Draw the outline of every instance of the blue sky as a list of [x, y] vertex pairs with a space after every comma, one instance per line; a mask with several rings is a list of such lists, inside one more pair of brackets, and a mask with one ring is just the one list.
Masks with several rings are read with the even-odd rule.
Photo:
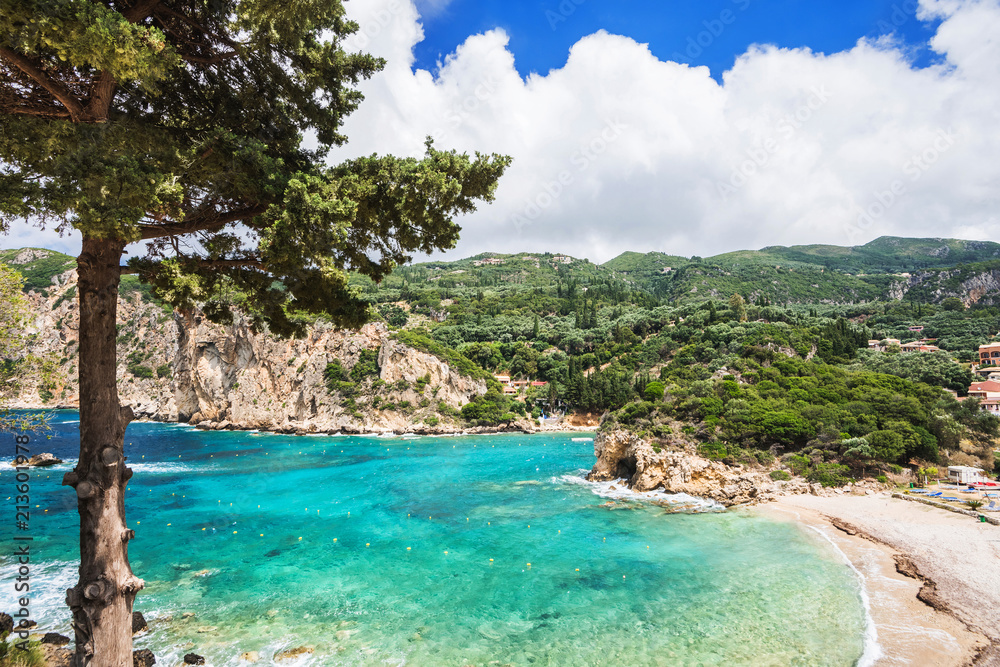
[[583, 37], [602, 29], [647, 44], [657, 58], [708, 67], [716, 80], [752, 45], [765, 43], [790, 48], [806, 47], [827, 54], [850, 49], [862, 38], [873, 39], [893, 33], [909, 47], [916, 66], [924, 66], [936, 59], [926, 46], [937, 24], [916, 20], [916, 0], [668, 0], [547, 0], [543, 2], [512, 2], [504, 0], [453, 0], [440, 10], [420, 2], [425, 39], [415, 47], [416, 67], [432, 70], [471, 35], [500, 27], [508, 33], [518, 72], [523, 76], [563, 67], [571, 46]]
[[[504, 154], [514, 158], [492, 202], [461, 218], [461, 241], [447, 256], [454, 259], [484, 252], [555, 252], [603, 262], [625, 251], [707, 256], [734, 250], [797, 244], [859, 245], [885, 235], [1000, 240], [1000, 5], [1000, 0], [677, 0], [549, 0], [529, 2], [490, 0], [350, 0], [345, 7], [361, 28], [347, 47], [386, 58], [386, 69], [360, 86], [366, 100], [343, 128], [351, 143], [335, 152], [335, 161], [373, 153], [420, 156], [428, 135], [442, 148]], [[3, 246], [38, 245], [78, 253], [79, 238], [15, 224]]]

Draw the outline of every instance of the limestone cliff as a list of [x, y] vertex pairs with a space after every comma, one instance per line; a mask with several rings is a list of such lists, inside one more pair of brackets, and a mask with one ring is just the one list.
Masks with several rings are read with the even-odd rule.
[[[486, 392], [485, 380], [464, 377], [439, 358], [395, 341], [384, 323], [372, 323], [357, 331], [339, 330], [324, 322], [314, 324], [303, 339], [285, 340], [252, 331], [246, 319], [239, 316], [228, 327], [211, 324], [199, 312], [171, 313], [143, 298], [139, 291], [123, 292], [118, 305], [118, 382], [122, 402], [132, 405], [137, 417], [162, 421], [190, 422], [213, 428], [256, 428], [288, 431], [401, 432], [405, 431], [446, 432], [461, 430], [461, 425], [440, 415], [453, 413], [472, 398]], [[29, 294], [35, 316], [29, 331], [28, 360], [14, 403], [22, 407], [79, 407], [77, 376], [78, 320], [75, 270], [59, 275], [46, 292]], [[365, 349], [378, 353], [379, 375], [354, 384], [349, 395], [328, 389], [324, 374], [328, 364], [338, 360], [344, 369], [351, 370]]]

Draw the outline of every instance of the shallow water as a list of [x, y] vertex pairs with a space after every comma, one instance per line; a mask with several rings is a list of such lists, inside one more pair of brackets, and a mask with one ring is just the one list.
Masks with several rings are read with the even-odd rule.
[[[593, 463], [593, 443], [572, 441], [572, 435], [486, 436], [453, 438], [297, 437], [262, 433], [202, 432], [174, 425], [132, 424], [126, 436], [126, 453], [136, 473], [129, 485], [128, 524], [137, 531], [129, 550], [134, 571], [148, 583], [136, 602], [152, 628], [135, 646], [152, 648], [160, 664], [173, 665], [189, 650], [208, 657], [210, 665], [237, 665], [240, 652], [259, 651], [266, 665], [277, 650], [306, 645], [316, 653], [284, 665], [852, 665], [862, 655], [865, 618], [856, 577], [828, 544], [788, 523], [773, 522], [738, 511], [721, 512], [691, 497], [641, 497], [582, 481], [581, 472]], [[32, 534], [36, 558], [33, 608], [42, 628], [71, 634], [63, 597], [75, 580], [77, 519], [75, 497], [59, 484], [78, 444], [76, 413], [56, 413], [52, 440], [34, 438], [33, 451], [51, 451], [68, 461], [52, 470], [32, 471]], [[0, 523], [0, 539], [11, 545], [14, 531], [11, 521]], [[13, 578], [10, 557], [0, 559], [5, 588]], [[0, 471], [0, 488], [13, 487], [13, 474]]]

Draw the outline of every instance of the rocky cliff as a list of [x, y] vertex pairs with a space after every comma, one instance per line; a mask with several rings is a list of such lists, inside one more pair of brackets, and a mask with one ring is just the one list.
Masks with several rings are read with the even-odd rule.
[[622, 479], [631, 490], [643, 492], [661, 489], [669, 493], [682, 493], [715, 500], [727, 507], [740, 504], [754, 504], [771, 500], [780, 495], [801, 494], [827, 494], [823, 488], [800, 479], [775, 482], [766, 471], [733, 467], [697, 456], [694, 443], [678, 440], [668, 444], [662, 443], [654, 444], [628, 431], [617, 429], [598, 432], [594, 441], [597, 462], [588, 476], [591, 481], [607, 481]]
[[919, 271], [902, 275], [889, 286], [888, 298], [901, 300], [908, 295], [915, 301], [937, 303], [948, 297], [958, 297], [968, 306], [973, 304], [994, 305], [1000, 304], [1000, 268], [961, 268]]
[[[485, 381], [462, 376], [437, 357], [396, 342], [384, 322], [370, 324], [357, 331], [338, 330], [320, 320], [303, 339], [285, 340], [252, 331], [246, 319], [238, 316], [228, 327], [211, 324], [198, 312], [170, 313], [134, 291], [123, 290], [118, 311], [118, 383], [122, 402], [131, 405], [138, 418], [196, 423], [208, 428], [255, 428], [286, 431], [401, 432], [451, 432], [462, 428], [454, 417], [460, 407], [487, 389]], [[28, 294], [35, 317], [28, 332], [29, 344], [13, 403], [21, 407], [77, 407], [80, 400], [77, 381], [78, 316], [75, 269], [57, 276], [48, 290]], [[338, 362], [348, 373], [366, 350], [378, 359], [377, 373], [356, 381], [328, 384], [324, 375], [329, 363]]]

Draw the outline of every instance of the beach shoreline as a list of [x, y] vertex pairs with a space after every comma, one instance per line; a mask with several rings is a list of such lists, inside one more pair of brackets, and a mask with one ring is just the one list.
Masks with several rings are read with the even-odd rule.
[[862, 594], [870, 620], [869, 641], [858, 667], [887, 667], [899, 665], [918, 665], [930, 667], [984, 667], [1000, 665], [1000, 528], [936, 508], [896, 499], [887, 494], [856, 496], [785, 496], [748, 510], [776, 520], [796, 522], [804, 531], [830, 543], [858, 574], [863, 589]]

